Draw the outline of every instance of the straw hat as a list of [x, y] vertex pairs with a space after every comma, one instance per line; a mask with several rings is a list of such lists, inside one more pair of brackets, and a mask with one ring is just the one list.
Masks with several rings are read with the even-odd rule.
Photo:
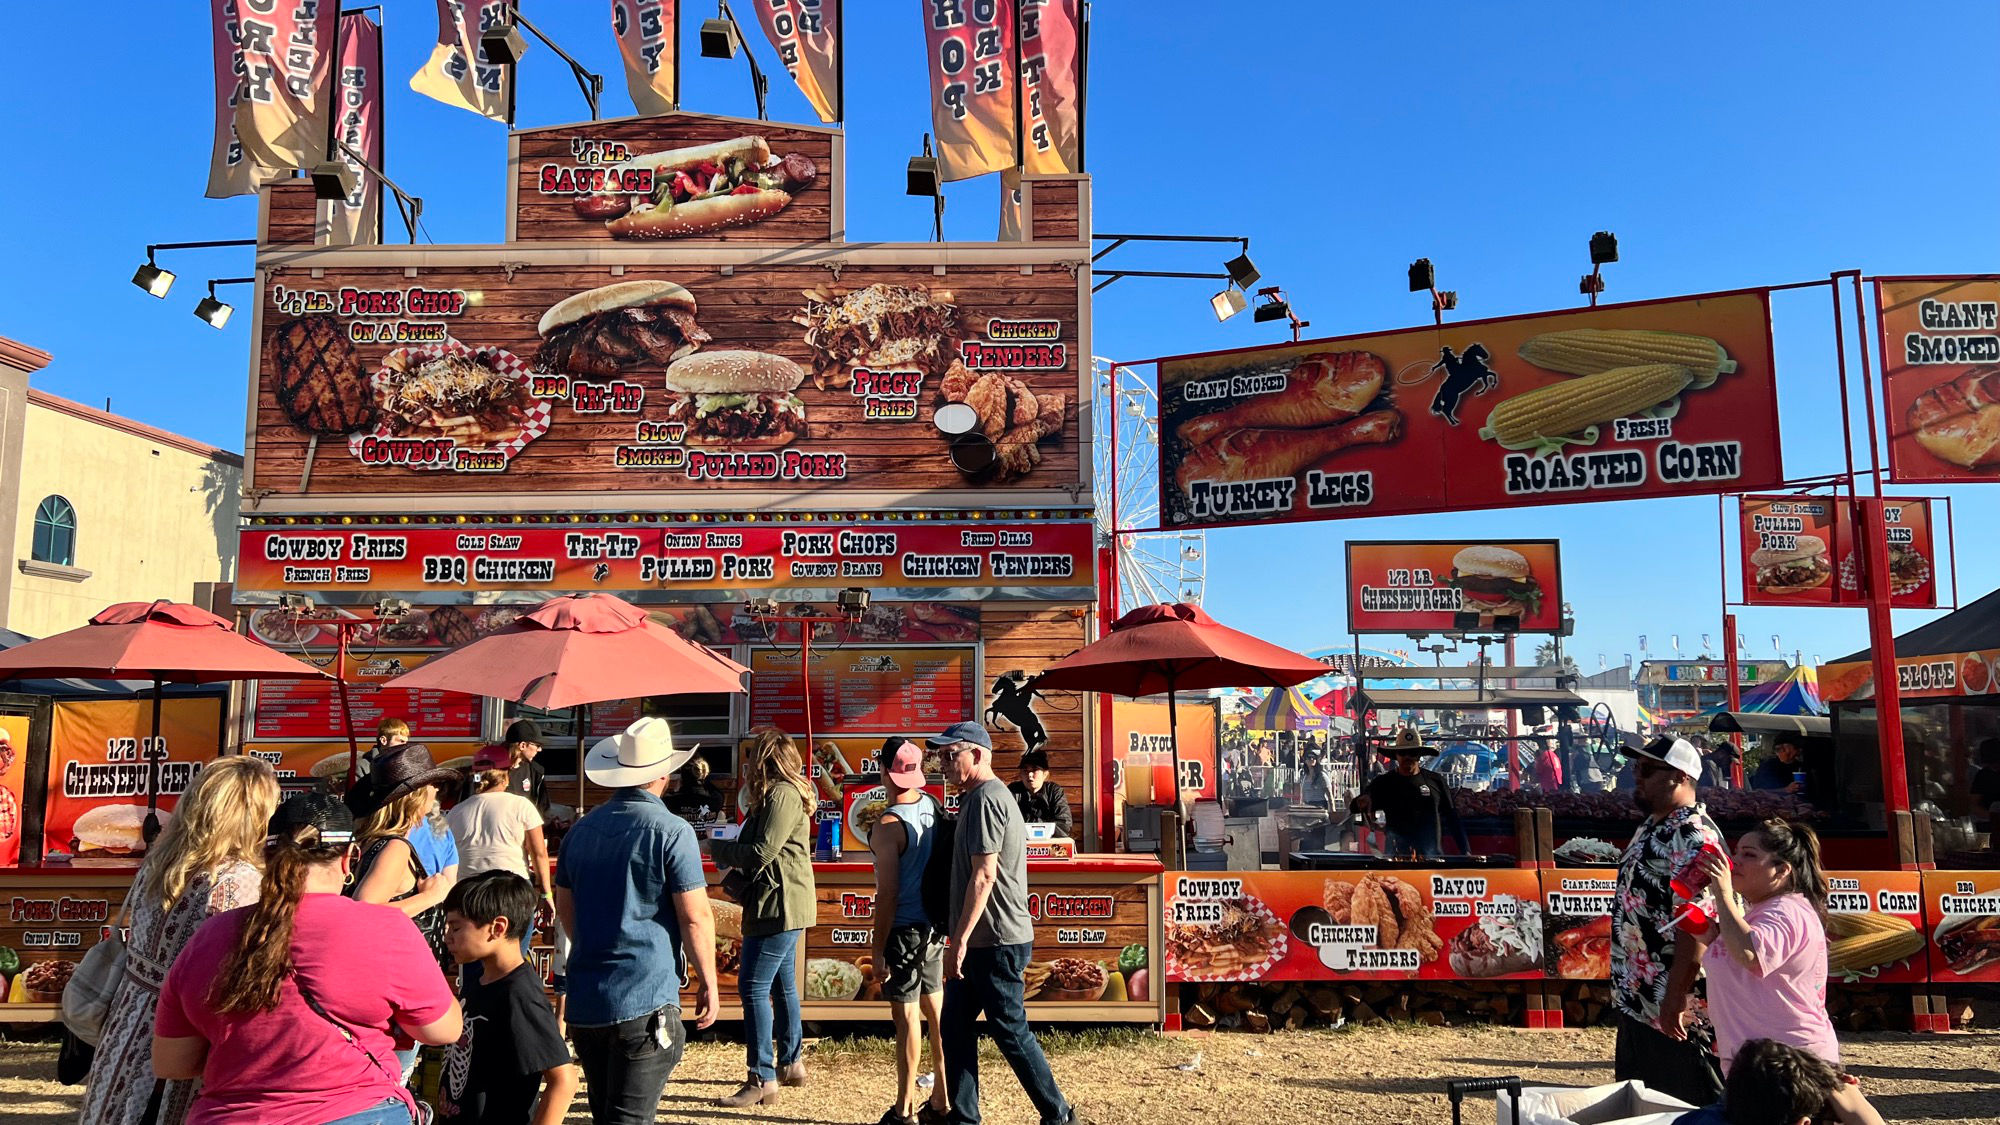
[[1385, 749], [1392, 756], [1403, 756], [1409, 754], [1423, 755], [1430, 751], [1413, 728], [1404, 727], [1399, 729], [1395, 738]]

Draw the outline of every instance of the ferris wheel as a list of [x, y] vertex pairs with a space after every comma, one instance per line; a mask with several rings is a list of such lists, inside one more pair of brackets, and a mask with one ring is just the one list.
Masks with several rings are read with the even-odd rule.
[[1207, 557], [1204, 531], [1138, 531], [1114, 535], [1119, 529], [1154, 528], [1159, 522], [1159, 410], [1155, 387], [1139, 371], [1093, 356], [1094, 486], [1099, 541], [1111, 540], [1118, 570], [1120, 611], [1163, 602], [1201, 603], [1205, 595]]

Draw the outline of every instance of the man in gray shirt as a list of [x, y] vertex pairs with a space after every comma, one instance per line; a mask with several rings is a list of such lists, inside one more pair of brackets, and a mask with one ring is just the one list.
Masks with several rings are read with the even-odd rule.
[[950, 944], [946, 954], [942, 1033], [946, 1074], [952, 1106], [948, 1120], [956, 1125], [977, 1125], [979, 1120], [977, 1018], [983, 1013], [996, 1044], [1039, 1113], [1043, 1125], [1073, 1125], [1078, 1119], [1054, 1081], [1045, 1057], [1026, 1020], [1024, 973], [1032, 953], [1033, 928], [1027, 905], [1025, 827], [1011, 793], [994, 773], [992, 738], [981, 724], [961, 721], [928, 742], [945, 753], [944, 774], [959, 788], [959, 810], [952, 855]]

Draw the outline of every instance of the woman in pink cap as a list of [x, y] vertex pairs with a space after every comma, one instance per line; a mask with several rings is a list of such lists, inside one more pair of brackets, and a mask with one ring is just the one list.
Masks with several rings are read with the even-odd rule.
[[[499, 745], [482, 748], [475, 757], [472, 769], [473, 795], [453, 807], [447, 819], [459, 850], [461, 879], [490, 870], [506, 870], [529, 880], [541, 897], [536, 926], [546, 926], [553, 913], [550, 860], [542, 825], [544, 818], [531, 799], [509, 790], [511, 758], [508, 746]], [[520, 936], [525, 956], [535, 926], [525, 928]]]

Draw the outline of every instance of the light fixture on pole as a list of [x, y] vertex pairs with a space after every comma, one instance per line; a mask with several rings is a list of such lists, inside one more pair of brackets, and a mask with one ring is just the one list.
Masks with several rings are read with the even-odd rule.
[[1592, 307], [1596, 306], [1598, 297], [1604, 291], [1605, 285], [1601, 275], [1601, 265], [1617, 262], [1619, 257], [1616, 235], [1607, 231], [1599, 231], [1592, 235], [1589, 244], [1590, 259], [1593, 266], [1591, 273], [1582, 277], [1579, 284], [1579, 292], [1587, 296]]
[[1430, 292], [1435, 323], [1441, 325], [1443, 311], [1455, 309], [1458, 303], [1457, 291], [1441, 291], [1436, 288], [1436, 271], [1430, 259], [1420, 258], [1410, 264], [1408, 271], [1409, 291], [1414, 292]]
[[768, 120], [767, 101], [769, 82], [756, 61], [753, 53], [745, 47], [741, 28], [725, 0], [718, 0], [718, 17], [705, 20], [701, 26], [699, 38], [701, 57], [727, 60], [736, 56], [738, 50], [742, 49], [751, 74], [759, 120]]
[[1245, 251], [1224, 263], [1224, 268], [1231, 281], [1236, 287], [1247, 291], [1261, 278], [1261, 274], [1247, 254], [1247, 238], [1241, 241]]
[[1253, 320], [1259, 323], [1282, 320], [1290, 322], [1294, 342], [1299, 342], [1301, 329], [1309, 326], [1311, 322], [1300, 319], [1293, 310], [1281, 287], [1272, 286], [1260, 288], [1258, 294], [1261, 299], [1253, 313]]
[[[344, 141], [337, 141], [338, 148], [367, 174], [373, 176], [391, 192], [398, 206], [399, 215], [403, 218], [410, 243], [414, 244], [424, 205], [423, 198], [411, 196], [379, 169], [373, 165], [358, 151]], [[339, 166], [352, 172], [351, 167], [343, 162]]]
[[194, 310], [194, 315], [218, 330], [224, 328], [233, 314], [234, 307], [216, 298], [215, 292], [217, 285], [234, 284], [255, 284], [256, 277], [237, 277], [233, 278], [210, 279], [207, 295], [198, 301]]
[[480, 49], [490, 62], [502, 65], [516, 65], [525, 54], [529, 46], [520, 31], [518, 11], [512, 3], [503, 5], [500, 20], [482, 32], [480, 39]]
[[1211, 298], [1210, 303], [1218, 321], [1225, 321], [1247, 308], [1247, 298], [1242, 290], [1231, 285]]
[[933, 153], [930, 134], [926, 132], [923, 136], [921, 155], [910, 158], [906, 170], [906, 195], [931, 198], [933, 202], [934, 240], [942, 243], [942, 217], [946, 204], [941, 189], [941, 173], [939, 161]]
[[146, 262], [137, 269], [132, 279], [133, 284], [149, 294], [158, 298], [164, 298], [170, 290], [176, 278], [176, 273], [157, 266], [156, 253], [165, 250], [194, 249], [241, 246], [255, 246], [256, 239], [232, 239], [158, 244], [149, 244], [146, 248]]
[[328, 160], [315, 165], [310, 173], [316, 199], [323, 201], [340, 202], [352, 198], [360, 179], [355, 168], [344, 161]]

